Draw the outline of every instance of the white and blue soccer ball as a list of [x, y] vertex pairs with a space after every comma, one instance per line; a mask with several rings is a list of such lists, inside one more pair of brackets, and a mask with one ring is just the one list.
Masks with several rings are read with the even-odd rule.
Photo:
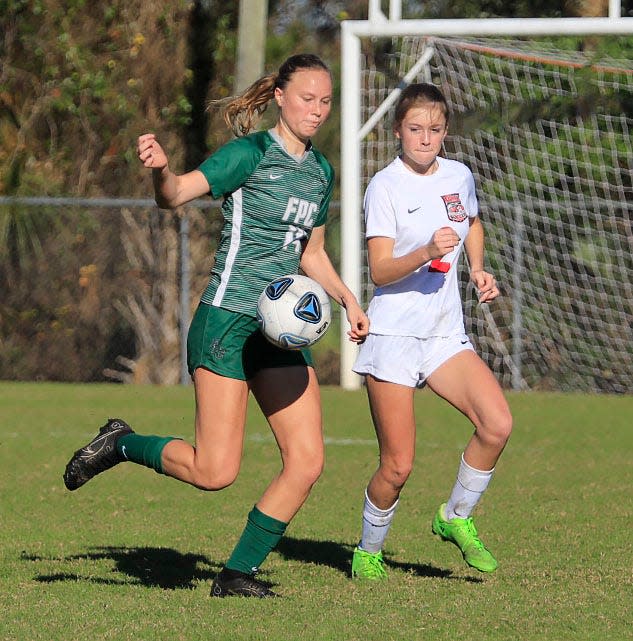
[[331, 307], [329, 297], [323, 288], [314, 280], [304, 275], [292, 274], [275, 279], [267, 286], [259, 297], [257, 307], [257, 317], [262, 333], [272, 343], [284, 349], [295, 350], [311, 346], [324, 336], [331, 323]]

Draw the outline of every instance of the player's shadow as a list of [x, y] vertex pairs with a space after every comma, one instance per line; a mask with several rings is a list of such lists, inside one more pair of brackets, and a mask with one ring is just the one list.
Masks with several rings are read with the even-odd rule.
[[126, 575], [128, 579], [116, 577], [83, 576], [79, 574], [62, 572], [50, 574], [41, 574], [35, 577], [38, 582], [49, 583], [64, 581], [83, 581], [106, 584], [137, 584], [165, 589], [190, 589], [200, 582], [211, 581], [223, 565], [213, 561], [203, 555], [182, 553], [170, 548], [142, 547], [121, 547], [105, 546], [90, 549], [87, 553], [58, 558], [51, 558], [22, 554], [22, 560], [34, 562], [55, 562], [76, 564], [82, 561], [96, 561], [111, 560], [114, 565], [113, 571], [122, 575]]
[[[30, 562], [71, 564], [75, 565], [80, 562], [90, 562], [111, 561], [115, 567], [111, 570], [120, 576], [97, 576], [91, 571], [85, 576], [78, 573], [64, 572], [36, 575], [34, 580], [44, 583], [70, 581], [74, 582], [81, 581], [111, 585], [127, 585], [134, 584], [165, 589], [191, 589], [201, 582], [211, 582], [223, 565], [200, 554], [182, 553], [170, 548], [105, 546], [92, 548], [87, 553], [61, 557], [45, 557], [23, 553], [20, 559]], [[285, 559], [328, 566], [348, 576], [351, 572], [351, 562], [354, 546], [329, 540], [299, 539], [287, 536], [281, 539], [275, 550]], [[451, 571], [426, 564], [399, 562], [387, 558], [386, 566], [417, 576], [469, 582], [482, 582], [479, 578], [464, 576], [454, 576]], [[270, 588], [274, 585], [266, 583]]]
[[[355, 545], [338, 543], [334, 541], [320, 541], [312, 539], [298, 539], [284, 535], [275, 550], [285, 558], [303, 562], [329, 566], [349, 576], [351, 572], [351, 561]], [[385, 564], [389, 567], [421, 577], [436, 578], [478, 583], [482, 581], [480, 578], [467, 576], [454, 576], [452, 571], [426, 564], [412, 563], [403, 563], [386, 558]]]

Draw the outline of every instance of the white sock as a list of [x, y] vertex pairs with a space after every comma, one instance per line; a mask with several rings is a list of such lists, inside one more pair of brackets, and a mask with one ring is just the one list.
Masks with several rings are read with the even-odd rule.
[[485, 490], [486, 490], [494, 472], [494, 468], [488, 471], [484, 471], [473, 468], [466, 463], [462, 454], [456, 482], [446, 506], [446, 517], [448, 521], [456, 517], [465, 519], [470, 516]]
[[375, 506], [370, 500], [365, 489], [365, 500], [362, 519], [362, 536], [359, 546], [362, 550], [371, 553], [376, 553], [381, 550], [393, 519], [398, 502], [398, 499], [389, 509], [383, 510]]

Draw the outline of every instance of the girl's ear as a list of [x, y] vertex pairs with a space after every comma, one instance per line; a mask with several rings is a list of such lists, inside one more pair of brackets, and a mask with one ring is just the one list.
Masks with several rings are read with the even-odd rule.
[[283, 91], [278, 86], [274, 91], [274, 98], [278, 107], [282, 107], [283, 95]]

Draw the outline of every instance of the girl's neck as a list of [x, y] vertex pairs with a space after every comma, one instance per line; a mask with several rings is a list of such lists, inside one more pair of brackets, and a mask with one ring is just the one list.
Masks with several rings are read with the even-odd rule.
[[283, 142], [287, 152], [295, 156], [300, 157], [305, 153], [308, 143], [308, 142], [301, 139], [295, 135], [282, 118], [280, 118], [273, 129]]

